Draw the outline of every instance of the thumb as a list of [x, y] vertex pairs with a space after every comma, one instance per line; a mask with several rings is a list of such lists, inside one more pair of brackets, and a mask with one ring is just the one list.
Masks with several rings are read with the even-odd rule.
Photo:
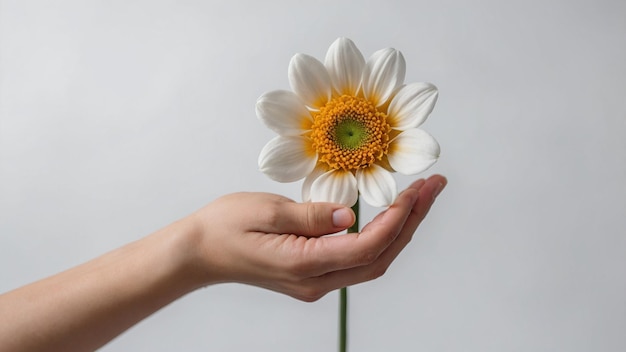
[[350, 208], [337, 204], [329, 203], [316, 203], [310, 202], [306, 203], [284, 202], [282, 206], [273, 227], [272, 232], [283, 234], [293, 234], [305, 236], [314, 237], [335, 233], [346, 229], [352, 225], [355, 220], [355, 216], [353, 212]]

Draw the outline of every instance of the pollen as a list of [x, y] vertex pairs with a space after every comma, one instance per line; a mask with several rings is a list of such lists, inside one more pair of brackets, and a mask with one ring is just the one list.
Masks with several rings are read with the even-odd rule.
[[332, 169], [342, 169], [346, 171], [354, 171], [360, 168], [365, 168], [380, 160], [387, 154], [389, 147], [389, 134], [391, 130], [386, 114], [378, 109], [370, 102], [362, 98], [348, 95], [343, 95], [332, 99], [316, 113], [314, 113], [314, 121], [311, 130], [311, 136], [313, 146], [319, 157], [319, 161], [326, 164]]

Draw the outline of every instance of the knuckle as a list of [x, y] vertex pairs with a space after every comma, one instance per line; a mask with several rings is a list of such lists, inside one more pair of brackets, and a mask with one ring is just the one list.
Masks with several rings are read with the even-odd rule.
[[387, 267], [382, 265], [377, 265], [379, 266], [374, 266], [367, 276], [367, 281], [369, 281], [377, 279], [381, 277], [386, 273], [387, 269]]
[[315, 205], [310, 203], [307, 203], [305, 223], [305, 227], [308, 232], [313, 232], [317, 219]]
[[280, 204], [276, 202], [271, 202], [263, 206], [261, 215], [263, 223], [267, 224], [270, 228], [275, 228], [279, 227], [281, 220], [282, 216], [281, 215]]
[[371, 264], [377, 259], [378, 255], [378, 253], [374, 251], [370, 250], [362, 253], [357, 257], [356, 262], [355, 264], [358, 266], [362, 266]]
[[311, 233], [315, 233], [319, 231], [322, 224], [324, 224], [325, 219], [324, 214], [324, 208], [319, 204], [311, 203], [307, 203], [306, 220], [305, 218], [306, 229]]
[[327, 292], [323, 290], [320, 288], [312, 286], [307, 286], [309, 287], [303, 287], [297, 292], [296, 297], [298, 299], [307, 302], [313, 302], [317, 301], [323, 297]]

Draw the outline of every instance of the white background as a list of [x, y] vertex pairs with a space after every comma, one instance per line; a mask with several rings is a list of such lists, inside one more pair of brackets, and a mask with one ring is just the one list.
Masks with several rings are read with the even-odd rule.
[[[243, 190], [276, 192], [299, 200], [300, 184], [276, 184], [257, 170], [258, 151], [274, 135], [255, 118], [254, 103], [264, 91], [288, 88], [287, 65], [292, 55], [300, 51], [323, 59], [328, 46], [339, 36], [352, 38], [366, 56], [389, 45], [402, 51], [407, 61], [407, 82], [430, 81], [440, 87], [439, 103], [424, 126], [442, 145], [441, 160], [426, 174], [443, 173], [450, 183], [411, 243], [382, 279], [351, 288], [350, 345], [351, 351], [625, 351], [626, 343], [626, 2], [619, 0], [571, 1], [445, 1], [0, 1], [0, 293], [80, 263], [143, 236], [191, 212], [223, 194]], [[316, 303], [304, 303], [269, 291], [241, 285], [219, 285], [192, 293], [141, 323], [102, 349], [106, 351], [327, 351], [335, 350], [337, 294], [332, 292]], [[364, 208], [363, 221], [370, 220], [378, 209]], [[415, 178], [398, 177], [401, 188]]]

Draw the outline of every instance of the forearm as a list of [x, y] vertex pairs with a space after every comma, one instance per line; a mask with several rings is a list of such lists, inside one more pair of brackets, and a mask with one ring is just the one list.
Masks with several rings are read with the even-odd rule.
[[93, 350], [109, 341], [139, 321], [171, 302], [201, 285], [201, 280], [195, 273], [190, 256], [192, 249], [189, 239], [193, 237], [194, 226], [187, 219], [173, 224], [153, 234], [79, 266], [51, 277], [0, 295], [0, 346], [9, 350], [51, 350], [76, 351]]

